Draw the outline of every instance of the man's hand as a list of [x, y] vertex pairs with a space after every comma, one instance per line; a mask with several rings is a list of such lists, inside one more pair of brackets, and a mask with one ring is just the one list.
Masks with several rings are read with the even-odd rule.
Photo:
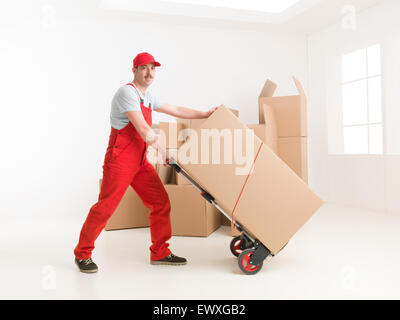
[[166, 167], [170, 159], [169, 151], [165, 148], [162, 146], [158, 145], [158, 152], [160, 153], [161, 157], [162, 164]]
[[218, 107], [213, 107], [213, 108], [206, 112], [206, 118], [210, 117], [216, 110]]

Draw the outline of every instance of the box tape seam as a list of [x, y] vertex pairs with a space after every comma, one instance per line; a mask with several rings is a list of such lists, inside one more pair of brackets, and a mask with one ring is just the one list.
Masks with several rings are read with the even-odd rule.
[[249, 178], [249, 177], [253, 170], [256, 162], [261, 151], [261, 149], [264, 144], [265, 143], [261, 142], [260, 146], [258, 149], [258, 150], [248, 174], [240, 192], [236, 202], [231, 214], [232, 218], [231, 228], [233, 229], [234, 227], [233, 221], [235, 221], [234, 218], [234, 213], [241, 197], [242, 195]]

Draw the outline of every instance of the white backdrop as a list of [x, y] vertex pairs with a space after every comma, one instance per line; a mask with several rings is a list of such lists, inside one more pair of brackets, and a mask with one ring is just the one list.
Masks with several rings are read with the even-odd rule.
[[[382, 4], [371, 8], [356, 16], [356, 29], [343, 29], [341, 22], [309, 37], [309, 51], [310, 55], [309, 76], [309, 112], [310, 154], [309, 164], [312, 169], [310, 173], [310, 179], [313, 183], [314, 190], [328, 201], [391, 214], [400, 214], [400, 205], [398, 198], [400, 187], [400, 104], [399, 99], [400, 77], [400, 24], [397, 16], [400, 11], [400, 2], [396, 0], [388, 0]], [[372, 45], [380, 42], [382, 49], [383, 108], [384, 134], [384, 155], [328, 155], [328, 123], [327, 119], [329, 112], [327, 106], [339, 106], [335, 101], [328, 101], [327, 95], [329, 83], [327, 75], [329, 56], [334, 55], [340, 55]]]
[[[193, 23], [184, 25], [155, 17], [99, 10], [96, 1], [20, 1], [0, 2], [0, 58], [1, 154], [1, 199], [0, 210], [2, 218], [65, 219], [69, 217], [83, 219], [98, 196], [98, 181], [102, 173], [102, 165], [108, 139], [110, 102], [114, 93], [120, 85], [132, 80], [131, 68], [132, 60], [138, 52], [149, 51], [163, 64], [158, 70], [152, 89], [165, 102], [204, 110], [222, 103], [240, 110], [240, 118], [247, 123], [257, 123], [257, 97], [266, 79], [270, 78], [279, 84], [277, 94], [297, 94], [290, 76], [296, 75], [306, 86], [307, 48], [305, 35], [277, 33], [248, 28], [243, 30], [222, 25], [207, 26]], [[154, 120], [167, 119], [155, 114]]]

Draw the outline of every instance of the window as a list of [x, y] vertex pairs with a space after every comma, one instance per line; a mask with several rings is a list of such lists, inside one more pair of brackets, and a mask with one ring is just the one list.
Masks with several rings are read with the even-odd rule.
[[342, 80], [341, 84], [342, 94], [343, 122], [344, 154], [383, 154], [383, 136], [382, 95], [381, 84], [382, 86], [380, 44], [347, 54], [342, 57]]

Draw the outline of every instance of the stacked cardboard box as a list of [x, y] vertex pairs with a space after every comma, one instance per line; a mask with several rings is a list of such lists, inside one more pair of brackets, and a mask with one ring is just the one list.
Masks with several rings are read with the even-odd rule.
[[[189, 162], [182, 162], [178, 157], [178, 162], [187, 173], [215, 198], [216, 202], [254, 237], [258, 239], [275, 255], [283, 248], [299, 229], [319, 209], [323, 202], [296, 173], [292, 170], [268, 147], [256, 136], [256, 135], [250, 134], [250, 141], [253, 152], [243, 153], [247, 149], [244, 142], [238, 152], [246, 155], [246, 162], [251, 166], [244, 166], [224, 161], [206, 164], [198, 159], [197, 163]], [[241, 131], [243, 136], [248, 128], [225, 107], [221, 107], [195, 130], [199, 133], [190, 138], [181, 148], [193, 143], [190, 139], [199, 138], [202, 129], [215, 129], [222, 133], [222, 130]], [[199, 155], [206, 153], [212, 154], [210, 145], [204, 146], [198, 141], [194, 144], [200, 146]], [[220, 143], [221, 150], [225, 150], [226, 142], [224, 138]], [[238, 173], [239, 168], [242, 172]]]
[[221, 223], [221, 216], [218, 210], [204, 199], [199, 192], [199, 191], [190, 185], [183, 185], [167, 184], [165, 187], [170, 199], [171, 207], [171, 222], [172, 234], [176, 236], [187, 236], [206, 237], [220, 227]]
[[[162, 179], [169, 196], [171, 204], [171, 223], [173, 235], [192, 236], [207, 236], [217, 229], [221, 225], [221, 221], [223, 217], [217, 209], [206, 201], [194, 187], [181, 175], [175, 172], [169, 167], [158, 164], [158, 167], [163, 166], [163, 169], [159, 170], [159, 175], [168, 178]], [[175, 159], [178, 159], [178, 150], [189, 137], [191, 131], [198, 127], [207, 119], [177, 119], [177, 122], [160, 122], [160, 132], [163, 132], [161, 141], [165, 146], [170, 156]], [[238, 117], [240, 113], [236, 110], [230, 109], [233, 114]]]
[[[268, 141], [263, 141], [303, 180], [308, 184], [307, 143], [307, 126], [306, 103], [306, 97], [302, 85], [297, 79], [293, 77], [294, 82], [299, 94], [291, 96], [273, 96], [277, 86], [268, 79], [259, 97], [259, 121], [261, 125], [265, 125], [270, 128], [270, 137]], [[261, 137], [255, 130], [255, 134]]]

